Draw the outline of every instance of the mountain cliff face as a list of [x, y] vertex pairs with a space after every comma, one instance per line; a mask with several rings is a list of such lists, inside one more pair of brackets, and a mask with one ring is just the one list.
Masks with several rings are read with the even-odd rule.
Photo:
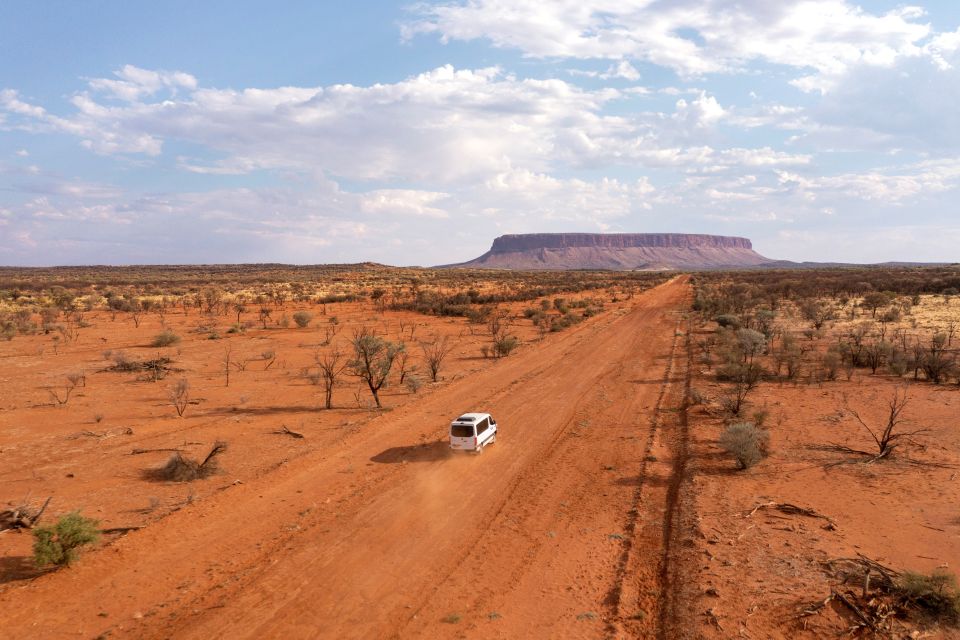
[[463, 267], [525, 270], [548, 269], [555, 270], [576, 269], [647, 270], [680, 269], [685, 270], [756, 266], [773, 262], [753, 251], [751, 241], [745, 238], [692, 234], [606, 234], [573, 233], [569, 234], [526, 234], [506, 235], [496, 238], [490, 251], [472, 261], [452, 266]]

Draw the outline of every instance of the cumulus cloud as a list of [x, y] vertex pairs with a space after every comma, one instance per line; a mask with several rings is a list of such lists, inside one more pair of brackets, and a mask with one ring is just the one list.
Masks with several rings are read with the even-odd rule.
[[[766, 0], [683, 0], [676, 2], [653, 2], [649, 0], [564, 0], [518, 3], [507, 0], [465, 0], [414, 5], [415, 18], [405, 25], [404, 36], [410, 39], [418, 34], [438, 34], [443, 41], [486, 39], [497, 47], [515, 49], [530, 57], [635, 60], [667, 67], [686, 77], [739, 70], [755, 60], [810, 71], [794, 78], [795, 85], [806, 91], [831, 89], [848, 69], [860, 65], [888, 67], [901, 58], [926, 54], [923, 41], [931, 35], [931, 27], [922, 21], [925, 13], [917, 7], [901, 7], [876, 15], [844, 0], [808, 0], [801, 2], [770, 2]], [[949, 38], [943, 38], [939, 47], [950, 47]]]
[[[703, 133], [724, 120], [729, 114], [715, 97], [702, 91], [690, 99], [678, 99], [673, 113], [606, 114], [605, 109], [626, 94], [607, 88], [588, 90], [558, 79], [520, 79], [497, 68], [461, 70], [445, 66], [390, 84], [233, 90], [197, 87], [189, 74], [124, 69], [117, 74], [136, 86], [126, 95], [131, 101], [111, 104], [98, 100], [97, 90], [116, 96], [116, 86], [91, 79], [87, 90], [72, 97], [73, 114], [59, 116], [20, 100], [14, 92], [6, 92], [5, 109], [21, 118], [21, 126], [62, 132], [80, 138], [84, 146], [99, 153], [161, 156], [165, 141], [182, 141], [203, 147], [221, 159], [177, 157], [179, 168], [198, 174], [237, 175], [263, 169], [319, 170], [344, 179], [366, 181], [428, 181], [432, 184], [467, 182], [519, 167], [544, 173], [560, 166], [599, 166], [626, 162], [657, 166], [715, 162], [720, 154], [729, 165], [739, 156], [704, 145]], [[191, 91], [149, 99], [169, 83]], [[629, 74], [629, 64], [615, 71]], [[793, 163], [785, 153], [777, 158]]]
[[169, 89], [175, 91], [179, 89], [194, 89], [197, 85], [196, 78], [189, 74], [178, 71], [170, 72], [149, 70], [136, 67], [132, 65], [127, 65], [114, 72], [115, 79], [97, 78], [90, 80], [89, 85], [91, 89], [109, 94], [118, 99], [130, 102], [135, 101], [145, 96], [153, 95], [162, 89]]
[[804, 176], [786, 171], [776, 171], [781, 185], [809, 197], [832, 193], [865, 200], [899, 204], [922, 195], [932, 195], [955, 190], [960, 184], [960, 157], [933, 161], [926, 161], [904, 166], [880, 169], [863, 172], [850, 172], [837, 175], [815, 176]]

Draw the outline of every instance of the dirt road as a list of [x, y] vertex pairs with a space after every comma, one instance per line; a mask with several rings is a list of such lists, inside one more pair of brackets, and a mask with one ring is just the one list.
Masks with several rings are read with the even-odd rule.
[[[315, 451], [250, 482], [234, 484], [224, 476], [224, 490], [86, 557], [78, 565], [0, 594], [0, 625], [10, 637], [283, 638], [498, 637], [663, 637], [672, 623], [669, 540], [676, 535], [677, 433], [668, 428], [682, 390], [685, 355], [680, 312], [690, 294], [682, 277], [638, 296], [630, 312], [605, 315], [457, 381], [414, 404], [383, 413], [349, 435], [337, 449]], [[446, 426], [453, 415], [470, 410], [490, 410], [501, 424], [501, 437], [481, 455], [449, 455], [445, 442]]]

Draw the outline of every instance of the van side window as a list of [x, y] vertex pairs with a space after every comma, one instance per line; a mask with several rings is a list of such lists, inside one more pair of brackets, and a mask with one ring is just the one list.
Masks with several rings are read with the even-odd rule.
[[487, 418], [482, 419], [477, 425], [476, 430], [477, 434], [479, 435], [486, 431], [489, 426]]

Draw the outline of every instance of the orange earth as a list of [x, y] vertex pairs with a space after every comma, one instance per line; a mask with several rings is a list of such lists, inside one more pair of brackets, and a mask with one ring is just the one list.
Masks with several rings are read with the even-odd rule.
[[[322, 315], [308, 329], [256, 329], [210, 341], [191, 331], [202, 318], [169, 313], [163, 322], [184, 340], [163, 350], [181, 371], [155, 383], [107, 370], [102, 352], [109, 347], [143, 359], [158, 353], [145, 345], [162, 327], [152, 315], [137, 328], [104, 312], [91, 312], [80, 339], [53, 352], [46, 338], [31, 335], [0, 344], [0, 489], [9, 504], [53, 498], [44, 520], [77, 509], [115, 530], [68, 568], [40, 575], [31, 562], [31, 535], [0, 532], [0, 628], [6, 638], [85, 638], [781, 638], [833, 636], [850, 625], [848, 613], [830, 608], [799, 621], [796, 612], [830, 593], [820, 560], [860, 553], [914, 571], [960, 566], [960, 483], [950, 465], [958, 463], [957, 389], [913, 386], [910, 415], [930, 430], [916, 456], [944, 464], [933, 468], [900, 462], [824, 467], [831, 455], [808, 446], [832, 440], [860, 446], [863, 434], [834, 416], [844, 391], [872, 417], [895, 382], [868, 376], [817, 386], [763, 385], [750, 401], [771, 411], [772, 457], [740, 473], [715, 445], [722, 421], [710, 404], [685, 408], [689, 386], [719, 395], [694, 356], [695, 327], [688, 316], [691, 294], [688, 277], [679, 276], [562, 332], [542, 337], [518, 317], [514, 331], [524, 342], [510, 357], [494, 360], [479, 355], [486, 337], [464, 321], [377, 310], [364, 302], [336, 305], [342, 331], [332, 339], [346, 349], [351, 329], [366, 323], [395, 341], [414, 324], [416, 340], [447, 334], [456, 344], [437, 381], [413, 393], [395, 384], [384, 391], [384, 411], [370, 408], [369, 393], [348, 376], [334, 394], [335, 410], [320, 410], [321, 390], [302, 376], [330, 328]], [[491, 411], [501, 426], [498, 442], [481, 455], [451, 455], [445, 442], [450, 419], [469, 410]], [[216, 439], [228, 442], [220, 474], [190, 483], [161, 483], [143, 475], [167, 461], [167, 448], [201, 458]], [[751, 509], [767, 501], [794, 503], [827, 515], [836, 526], [826, 531], [821, 520]], [[62, 390], [66, 374], [83, 370], [87, 381], [62, 408], [51, 402], [47, 389]], [[190, 379], [192, 403], [180, 419], [166, 396], [179, 377]], [[234, 370], [226, 387], [222, 361], [226, 346], [245, 370]], [[948, 631], [923, 628], [919, 637], [952, 637]], [[259, 355], [269, 349], [279, 356], [269, 369]], [[306, 436], [300, 440], [278, 432], [285, 426]]]

